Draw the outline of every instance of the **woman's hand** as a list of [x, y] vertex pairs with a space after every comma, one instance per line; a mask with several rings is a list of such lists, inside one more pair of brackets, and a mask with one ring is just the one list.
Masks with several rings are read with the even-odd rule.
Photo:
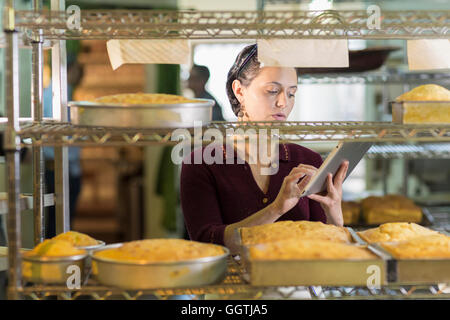
[[[292, 169], [288, 176], [285, 177], [277, 197], [270, 205], [280, 216], [287, 212], [295, 206], [298, 202], [302, 191], [311, 178], [317, 172], [317, 168], [309, 165], [301, 164]], [[303, 179], [297, 184], [298, 180], [303, 177]]]
[[349, 164], [349, 162], [345, 160], [341, 165], [333, 180], [332, 174], [327, 175], [327, 190], [326, 195], [313, 194], [307, 197], [313, 200], [319, 202], [325, 213], [327, 217], [327, 222], [339, 226], [343, 226], [343, 218], [341, 205], [342, 197], [342, 184], [346, 176]]

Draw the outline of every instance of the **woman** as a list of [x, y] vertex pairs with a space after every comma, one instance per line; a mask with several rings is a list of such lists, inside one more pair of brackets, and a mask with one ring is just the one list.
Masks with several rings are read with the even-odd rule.
[[[187, 229], [192, 240], [222, 244], [234, 251], [236, 247], [236, 229], [270, 223], [280, 220], [311, 220], [343, 226], [343, 220], [341, 206], [342, 186], [348, 167], [348, 162], [343, 163], [334, 178], [330, 174], [327, 179], [327, 192], [321, 195], [317, 194], [299, 198], [301, 190], [315, 173], [322, 162], [320, 155], [304, 147], [294, 144], [279, 144], [278, 149], [278, 171], [272, 175], [262, 175], [261, 170], [265, 166], [259, 161], [250, 165], [248, 160], [243, 164], [214, 163], [190, 164], [183, 163], [180, 183], [181, 203]], [[295, 68], [261, 67], [257, 59], [257, 45], [250, 45], [242, 50], [229, 72], [226, 87], [228, 96], [234, 112], [240, 121], [285, 121], [294, 106], [295, 93], [297, 89], [297, 76]], [[251, 157], [247, 143], [244, 150], [240, 150], [247, 160]], [[230, 156], [236, 160], [238, 151], [232, 155], [226, 154], [226, 148], [223, 148], [225, 160]], [[193, 160], [196, 153], [202, 152], [204, 148], [199, 148], [190, 155]]]

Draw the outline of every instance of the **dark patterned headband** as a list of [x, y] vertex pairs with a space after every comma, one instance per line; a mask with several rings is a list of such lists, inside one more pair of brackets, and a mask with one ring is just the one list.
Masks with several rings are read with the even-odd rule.
[[241, 72], [246, 65], [255, 54], [256, 54], [257, 50], [257, 45], [255, 44], [251, 50], [247, 57], [241, 65], [238, 70], [236, 74], [236, 78], [239, 78]]

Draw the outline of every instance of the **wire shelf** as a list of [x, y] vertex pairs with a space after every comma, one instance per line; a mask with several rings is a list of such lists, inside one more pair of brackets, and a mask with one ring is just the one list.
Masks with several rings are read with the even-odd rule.
[[68, 24], [68, 14], [63, 11], [16, 11], [16, 26], [24, 31], [41, 29], [45, 39], [109, 39], [113, 38], [160, 39], [246, 39], [269, 38], [311, 38], [398, 39], [421, 38], [448, 38], [450, 34], [450, 11], [382, 11], [380, 29], [373, 28], [368, 22], [369, 14], [363, 10], [336, 11], [332, 10], [320, 11], [179, 11], [141, 10], [113, 10], [107, 11], [81, 10], [80, 30], [72, 30]]
[[406, 83], [413, 84], [426, 84], [431, 81], [445, 84], [450, 83], [450, 74], [441, 72], [431, 73], [405, 72], [394, 70], [381, 70], [381, 71], [350, 73], [335, 73], [299, 74], [299, 84], [402, 84]]
[[410, 159], [450, 159], [450, 143], [429, 143], [416, 145], [411, 144], [389, 145], [374, 145], [370, 148], [366, 154], [367, 157], [371, 159], [376, 158], [393, 159], [393, 158], [397, 159], [401, 158]]
[[450, 287], [443, 285], [422, 285], [416, 286], [412, 285], [406, 286], [393, 285], [385, 286], [375, 289], [360, 286], [354, 287], [297, 286], [287, 287], [255, 287], [248, 283], [244, 278], [245, 271], [240, 263], [233, 259], [229, 259], [227, 276], [221, 284], [194, 288], [183, 288], [140, 290], [126, 290], [103, 286], [90, 279], [87, 284], [78, 289], [71, 290], [63, 286], [55, 286], [33, 285], [20, 288], [19, 292], [25, 299], [42, 300], [54, 297], [65, 300], [86, 299], [102, 300], [115, 299], [137, 300], [142, 299], [169, 299], [173, 296], [183, 295], [185, 299], [199, 300], [208, 294], [213, 295], [215, 299], [233, 299], [245, 297], [245, 299], [264, 299], [268, 297], [278, 299], [385, 299], [390, 298], [415, 299], [419, 298], [440, 299], [450, 299]]
[[[434, 125], [403, 125], [386, 122], [364, 122], [352, 121], [340, 122], [277, 122], [249, 122], [245, 123], [231, 122], [213, 122], [207, 126], [187, 129], [185, 132], [195, 138], [198, 133], [203, 134], [209, 129], [215, 129], [220, 131], [224, 137], [234, 132], [251, 132], [247, 130], [257, 130], [266, 129], [267, 134], [278, 135], [281, 142], [296, 141], [362, 141], [385, 142], [402, 142], [423, 141], [427, 142], [450, 141], [450, 124]], [[179, 139], [172, 140], [173, 129], [144, 129], [122, 128], [88, 127], [74, 126], [68, 123], [48, 123], [34, 124], [24, 124], [18, 134], [23, 139], [31, 139], [31, 144], [37, 146], [94, 146], [103, 145], [108, 146], [166, 144], [177, 144]]]

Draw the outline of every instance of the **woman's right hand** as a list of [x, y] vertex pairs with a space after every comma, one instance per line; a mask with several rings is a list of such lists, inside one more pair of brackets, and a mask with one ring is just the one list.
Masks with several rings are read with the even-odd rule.
[[[302, 191], [306, 185], [314, 175], [318, 169], [310, 165], [301, 164], [292, 169], [288, 176], [284, 178], [282, 185], [276, 199], [270, 204], [276, 212], [281, 216], [293, 208], [298, 202]], [[297, 183], [300, 178], [304, 178], [298, 183]]]

